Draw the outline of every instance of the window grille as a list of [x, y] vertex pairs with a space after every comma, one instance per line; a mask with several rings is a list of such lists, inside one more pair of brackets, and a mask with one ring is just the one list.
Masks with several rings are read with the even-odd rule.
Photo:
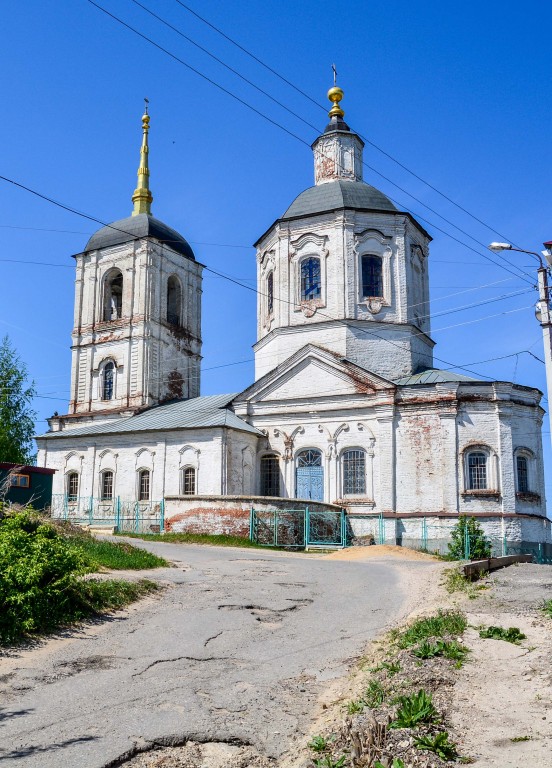
[[103, 391], [102, 400], [111, 400], [113, 397], [114, 369], [114, 363], [110, 361], [104, 366], [103, 373]]
[[528, 493], [529, 491], [528, 462], [527, 457], [518, 455], [516, 460], [517, 466], [517, 478], [518, 492], [523, 493]]
[[468, 490], [487, 490], [487, 458], [485, 454], [481, 452], [473, 452], [468, 455]]
[[102, 500], [113, 500], [113, 471], [107, 471], [102, 474], [101, 492], [101, 496]]
[[274, 292], [274, 277], [272, 272], [268, 275], [267, 282], [267, 308], [268, 314], [273, 314]]
[[342, 459], [343, 481], [343, 495], [364, 495], [366, 492], [366, 469], [365, 452], [362, 450], [348, 450], [343, 455]]
[[139, 474], [139, 501], [146, 501], [150, 499], [150, 470], [142, 470]]
[[304, 260], [301, 264], [301, 301], [317, 299], [321, 299], [321, 268], [320, 259], [313, 257]]
[[318, 467], [322, 466], [322, 456], [320, 451], [311, 449], [300, 452], [297, 458], [297, 467], [309, 467], [314, 466]]
[[78, 494], [79, 486], [79, 478], [78, 473], [73, 472], [68, 475], [67, 486], [67, 492], [69, 500], [73, 500], [77, 498]]
[[181, 291], [181, 287], [177, 277], [173, 276], [169, 277], [167, 284], [167, 322], [172, 325], [180, 326]]
[[183, 477], [183, 495], [195, 495], [196, 491], [196, 472], [195, 468], [191, 467], [184, 468]]
[[267, 496], [280, 497], [280, 476], [279, 461], [277, 455], [266, 455], [261, 457], [260, 466], [260, 495]]
[[362, 256], [362, 294], [363, 298], [376, 297], [383, 297], [383, 285], [382, 262], [381, 257], [373, 255]]

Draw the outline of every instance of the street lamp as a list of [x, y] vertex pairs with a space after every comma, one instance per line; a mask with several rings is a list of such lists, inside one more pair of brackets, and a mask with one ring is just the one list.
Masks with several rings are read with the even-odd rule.
[[546, 258], [547, 264], [552, 265], [552, 240], [544, 243], [544, 250], [539, 253], [517, 248], [508, 243], [493, 242], [488, 246], [490, 250], [497, 252], [508, 250], [527, 254], [536, 258], [539, 262], [538, 277], [539, 300], [536, 305], [535, 315], [542, 328], [543, 334], [546, 375], [547, 386], [548, 408], [551, 430], [551, 441], [552, 439], [552, 315], [551, 296], [548, 281], [549, 268], [543, 263], [542, 255]]

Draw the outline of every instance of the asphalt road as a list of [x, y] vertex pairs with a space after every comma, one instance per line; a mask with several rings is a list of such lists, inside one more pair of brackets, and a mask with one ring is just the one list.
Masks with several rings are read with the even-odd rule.
[[296, 554], [198, 546], [148, 543], [146, 547], [176, 562], [176, 567], [148, 573], [169, 583], [167, 589], [121, 613], [53, 639], [30, 650], [17, 651], [0, 659], [0, 763], [32, 768], [104, 768], [136, 746], [157, 740], [237, 741], [251, 744], [268, 756], [277, 757], [308, 728], [309, 714], [328, 680], [343, 675], [352, 659], [361, 653], [367, 641], [404, 613], [410, 576], [419, 576], [433, 563], [392, 560], [348, 562]]

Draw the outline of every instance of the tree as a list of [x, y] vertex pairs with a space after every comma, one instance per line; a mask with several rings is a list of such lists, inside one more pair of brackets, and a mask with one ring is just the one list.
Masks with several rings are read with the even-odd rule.
[[10, 462], [18, 464], [30, 464], [33, 460], [33, 438], [36, 413], [31, 406], [32, 401], [36, 393], [34, 382], [28, 383], [28, 372], [26, 367], [11, 344], [9, 338], [5, 336], [0, 345], [0, 462]]
[[469, 559], [476, 560], [489, 558], [491, 555], [491, 546], [489, 541], [485, 535], [483, 528], [474, 517], [460, 516], [458, 523], [454, 526], [451, 532], [451, 537], [452, 541], [448, 544], [449, 556], [455, 559]]

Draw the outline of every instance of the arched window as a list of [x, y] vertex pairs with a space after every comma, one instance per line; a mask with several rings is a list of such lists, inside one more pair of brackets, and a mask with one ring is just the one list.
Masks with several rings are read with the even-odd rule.
[[481, 451], [473, 451], [468, 454], [467, 458], [468, 490], [488, 490], [487, 467], [487, 455]]
[[343, 495], [364, 495], [366, 492], [366, 466], [365, 451], [358, 449], [354, 449], [345, 451], [342, 456], [343, 490]]
[[67, 476], [67, 492], [68, 500], [71, 501], [75, 500], [78, 496], [79, 486], [79, 476], [77, 472], [70, 472]]
[[193, 467], [185, 467], [182, 472], [182, 495], [196, 495], [196, 469]]
[[315, 257], [310, 257], [301, 262], [300, 272], [301, 286], [301, 301], [307, 301], [321, 298], [321, 266], [320, 259]]
[[101, 500], [113, 500], [113, 482], [114, 476], [112, 470], [106, 470], [101, 475]]
[[138, 497], [140, 501], [148, 501], [150, 498], [150, 470], [144, 469], [139, 472], [138, 482], [139, 486], [138, 491]]
[[383, 297], [383, 281], [382, 258], [375, 255], [364, 255], [361, 260], [362, 274], [362, 298], [379, 297]]
[[115, 367], [113, 361], [109, 361], [103, 366], [102, 377], [102, 399], [106, 401], [114, 398], [114, 387]]
[[122, 304], [123, 276], [121, 270], [115, 269], [109, 272], [105, 279], [104, 286], [104, 320], [107, 321], [118, 319], [122, 317]]
[[265, 496], [280, 497], [280, 473], [278, 456], [274, 454], [268, 454], [261, 457], [260, 464], [260, 495]]
[[269, 315], [273, 313], [274, 295], [274, 277], [273, 272], [270, 272], [267, 278], [267, 311]]
[[517, 483], [517, 491], [520, 493], [530, 493], [529, 470], [529, 461], [527, 456], [519, 453], [516, 457]]
[[173, 275], [169, 277], [167, 284], [167, 322], [172, 325], [180, 326], [181, 322], [181, 286], [177, 277]]

